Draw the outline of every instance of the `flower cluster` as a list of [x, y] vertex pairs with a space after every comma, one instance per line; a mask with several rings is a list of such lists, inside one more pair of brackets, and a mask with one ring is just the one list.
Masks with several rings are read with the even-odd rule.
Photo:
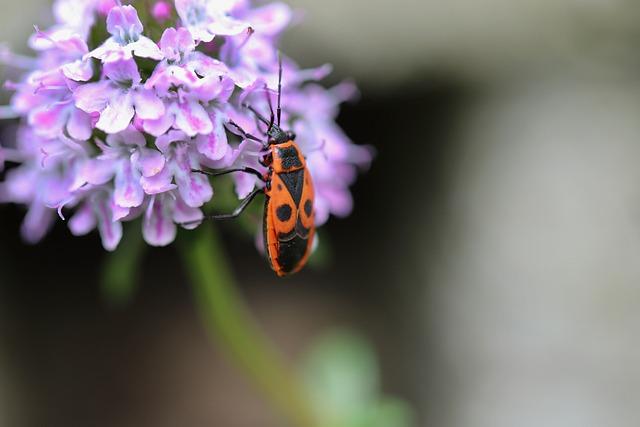
[[[73, 235], [83, 235], [97, 227], [106, 250], [115, 250], [122, 236], [122, 223], [142, 216], [144, 238], [150, 245], [165, 246], [174, 240], [178, 225], [194, 227], [203, 217], [202, 206], [213, 199], [214, 190], [206, 176], [194, 171], [243, 167], [263, 168], [259, 163], [261, 144], [246, 138], [231, 121], [252, 135], [263, 135], [265, 129], [243, 105], [247, 102], [266, 115], [276, 98], [278, 75], [277, 41], [292, 19], [291, 9], [282, 2], [253, 7], [248, 0], [175, 0], [175, 4], [162, 0], [140, 3], [150, 9], [139, 15], [134, 5], [122, 5], [116, 0], [55, 0], [54, 9], [55, 24], [47, 30], [36, 29], [28, 44], [38, 55], [21, 81], [4, 83], [15, 92], [9, 108], [22, 120], [15, 141], [0, 148], [0, 167], [5, 160], [19, 164], [5, 171], [5, 179], [0, 185], [0, 200], [29, 206], [22, 228], [25, 239], [34, 243], [44, 236], [57, 216], [71, 215], [67, 223]], [[283, 57], [282, 127], [295, 130], [316, 185], [316, 217], [319, 225], [331, 215], [348, 215], [352, 204], [348, 187], [354, 181], [358, 166], [366, 165], [372, 157], [368, 148], [354, 145], [335, 123], [339, 104], [354, 94], [354, 88], [346, 83], [327, 90], [315, 82], [329, 73], [329, 66], [301, 70], [291, 59]], [[234, 173], [236, 194], [241, 199], [262, 183], [250, 174]]]

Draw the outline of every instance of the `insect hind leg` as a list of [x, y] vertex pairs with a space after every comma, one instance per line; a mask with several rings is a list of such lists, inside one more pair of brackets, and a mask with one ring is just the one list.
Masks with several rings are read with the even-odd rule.
[[263, 192], [262, 188], [257, 188], [252, 191], [248, 196], [244, 198], [238, 206], [232, 213], [226, 214], [205, 215], [202, 219], [183, 223], [179, 223], [179, 225], [186, 226], [191, 226], [199, 224], [206, 220], [227, 220], [236, 218], [240, 216], [248, 206], [250, 203], [258, 194]]

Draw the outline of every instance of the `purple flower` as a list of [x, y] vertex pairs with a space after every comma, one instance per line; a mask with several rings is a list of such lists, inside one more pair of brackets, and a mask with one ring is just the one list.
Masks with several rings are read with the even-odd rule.
[[[0, 148], [0, 168], [4, 168], [4, 181], [0, 182], [0, 202], [21, 204], [28, 207], [21, 233], [28, 242], [41, 240], [58, 217], [65, 219], [72, 234], [80, 237], [97, 228], [106, 250], [115, 250], [122, 237], [124, 222], [140, 219], [144, 238], [150, 245], [163, 246], [173, 242], [179, 226], [192, 229], [204, 218], [203, 207], [218, 205], [214, 189], [217, 181], [197, 171], [247, 167], [266, 172], [260, 161], [265, 152], [262, 144], [249, 138], [238, 128], [263, 139], [266, 129], [244, 105], [248, 103], [267, 117], [275, 104], [278, 79], [278, 40], [292, 19], [291, 9], [283, 3], [270, 3], [254, 9], [248, 0], [174, 0], [179, 19], [175, 28], [162, 25], [172, 20], [172, 9], [166, 0], [158, 0], [144, 16], [154, 16], [157, 21], [149, 21], [149, 34], [161, 34], [160, 41], [147, 37], [135, 7], [115, 5], [114, 0], [56, 0], [54, 7], [55, 24], [49, 29], [36, 31], [29, 42], [36, 55], [35, 59], [21, 58], [20, 65], [29, 68], [19, 82], [5, 82], [6, 87], [15, 91], [10, 106], [1, 107], [4, 115], [19, 115], [21, 122], [15, 141]], [[316, 220], [319, 226], [331, 215], [344, 216], [350, 212], [353, 204], [349, 190], [359, 170], [367, 167], [373, 155], [370, 148], [355, 145], [335, 123], [340, 103], [355, 95], [355, 87], [345, 83], [328, 90], [316, 83], [330, 72], [330, 66], [304, 70], [289, 58], [283, 56], [282, 127], [294, 130], [314, 180]], [[232, 175], [238, 200], [265, 184], [253, 175], [237, 172]], [[88, 35], [103, 42], [91, 52], [88, 47]]]
[[159, 151], [147, 147], [144, 135], [133, 127], [129, 128], [117, 134], [107, 135], [106, 144], [98, 143], [102, 151], [91, 168], [90, 172], [93, 176], [93, 180], [107, 181], [114, 177], [113, 184], [114, 189], [113, 200], [116, 205], [124, 210], [142, 206], [145, 196], [141, 180], [151, 178], [161, 172], [165, 164], [165, 159]]
[[87, 45], [80, 37], [62, 28], [46, 32], [38, 30], [30, 40], [30, 46], [41, 54], [36, 62], [38, 68], [28, 73], [23, 82], [19, 84], [6, 83], [17, 90], [12, 100], [12, 109], [27, 117], [28, 122], [39, 135], [51, 138], [66, 134], [77, 140], [85, 140], [90, 137], [92, 130], [90, 116], [76, 107], [73, 101], [73, 89], [81, 83], [90, 79], [94, 73], [90, 62], [81, 60], [87, 49]]
[[158, 60], [162, 59], [162, 54], [156, 44], [150, 39], [142, 35], [143, 27], [133, 6], [128, 5], [114, 7], [110, 10], [107, 19], [107, 30], [111, 36], [100, 46], [88, 54], [88, 56], [94, 57], [106, 62], [131, 59], [134, 55], [138, 57], [147, 58]]
[[181, 130], [189, 136], [213, 134], [224, 137], [223, 116], [219, 110], [228, 100], [234, 90], [234, 82], [225, 76], [226, 68], [222, 66], [216, 68], [210, 64], [203, 66], [194, 63], [204, 63], [199, 52], [194, 52], [195, 46], [194, 40], [186, 30], [169, 28], [164, 33], [161, 40], [161, 47], [167, 59], [158, 65], [146, 84], [146, 88], [154, 90], [163, 100], [167, 108], [164, 115], [154, 120], [145, 120], [143, 126], [145, 131], [156, 136], [162, 135], [172, 128]]
[[65, 133], [78, 140], [86, 140], [92, 135], [91, 116], [74, 105], [72, 89], [78, 84], [66, 78], [60, 70], [46, 72], [34, 71], [24, 84], [19, 86], [16, 94], [11, 101], [14, 110], [25, 115], [34, 132], [45, 137], [54, 138]]
[[224, 76], [229, 73], [227, 66], [223, 62], [196, 50], [196, 43], [190, 32], [185, 28], [167, 28], [162, 35], [160, 42], [160, 47], [165, 59], [165, 60], [156, 67], [155, 73], [159, 73], [165, 68], [170, 65], [179, 65], [195, 73], [199, 76], [207, 76], [211, 75]]
[[108, 133], [117, 133], [127, 128], [135, 115], [141, 119], [155, 120], [161, 118], [165, 112], [165, 106], [152, 89], [147, 89], [141, 84], [142, 80], [134, 59], [123, 59], [105, 63], [103, 70], [105, 79], [95, 83], [90, 83], [77, 87], [74, 92], [75, 106], [88, 113], [99, 113], [99, 118], [95, 127]]
[[90, 62], [83, 58], [88, 51], [87, 43], [79, 36], [75, 33], [60, 29], [53, 31], [44, 32], [37, 29], [35, 33], [31, 38], [29, 43], [31, 48], [42, 53], [40, 60], [41, 69], [57, 69], [67, 78], [74, 81], [87, 81], [93, 76], [93, 70]]
[[167, 20], [171, 17], [172, 9], [169, 3], [165, 1], [161, 0], [156, 2], [152, 8], [151, 13], [155, 20], [161, 23], [165, 22]]
[[200, 210], [189, 206], [174, 192], [169, 192], [155, 196], [151, 198], [144, 214], [143, 225], [143, 235], [148, 244], [155, 246], [165, 246], [171, 243], [175, 238], [177, 231], [176, 223], [181, 224], [192, 224], [184, 227], [190, 229], [195, 228], [204, 216]]
[[176, 9], [183, 24], [191, 33], [195, 40], [206, 42], [210, 42], [216, 35], [223, 36], [228, 36], [237, 35], [250, 29], [250, 27], [248, 23], [235, 19], [232, 14], [242, 1], [236, 0], [218, 0], [214, 1], [200, 0], [175, 0]]
[[151, 188], [156, 193], [163, 192], [171, 186], [176, 187], [181, 197], [188, 206], [195, 208], [200, 207], [210, 200], [213, 195], [213, 190], [206, 176], [192, 171], [200, 167], [199, 159], [200, 155], [195, 144], [188, 135], [180, 131], [171, 131], [156, 140], [156, 145], [164, 155], [167, 161], [163, 169], [155, 179], [146, 182], [147, 188]]
[[56, 24], [49, 30], [53, 33], [60, 31], [76, 34], [86, 41], [91, 30], [95, 23], [95, 16], [96, 8], [100, 5], [100, 0], [56, 0], [53, 5], [53, 13]]
[[215, 100], [219, 106], [226, 102], [233, 89], [233, 81], [212, 75], [199, 79], [195, 73], [184, 68], [173, 66], [169, 66], [151, 77], [147, 83], [147, 88], [155, 90], [164, 101], [166, 106], [166, 114], [156, 119], [144, 120], [144, 131], [156, 136], [163, 134], [172, 128], [181, 130], [191, 137], [198, 134], [207, 135], [213, 132], [220, 133], [223, 127], [223, 117], [218, 113], [217, 109], [211, 108], [207, 111], [206, 106]]
[[251, 32], [228, 38], [222, 47], [220, 55], [232, 71], [234, 79], [241, 88], [246, 88], [260, 79], [265, 79], [271, 77], [273, 81], [270, 87], [276, 88], [277, 66], [277, 58], [276, 41], [290, 22], [292, 15], [290, 8], [283, 3], [272, 3], [256, 9], [245, 8], [237, 12], [250, 26]]

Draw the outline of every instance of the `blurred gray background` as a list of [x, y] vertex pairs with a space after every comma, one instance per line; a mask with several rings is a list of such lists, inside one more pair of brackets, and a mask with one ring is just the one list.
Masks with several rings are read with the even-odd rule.
[[[371, 333], [380, 351], [386, 387], [415, 405], [420, 426], [457, 427], [638, 427], [640, 420], [640, 179], [640, 6], [631, 0], [463, 0], [337, 1], [291, 0], [305, 22], [291, 30], [284, 42], [284, 50], [307, 67], [330, 61], [336, 67], [333, 81], [352, 76], [362, 89], [362, 103], [346, 107], [341, 123], [357, 142], [375, 145], [379, 153], [372, 170], [355, 189], [356, 211], [349, 222], [333, 225], [337, 258], [361, 255], [356, 271], [338, 269], [335, 286], [322, 287], [332, 276], [313, 276], [314, 290], [269, 288], [248, 292], [269, 332], [294, 353], [304, 338], [337, 319], [350, 319]], [[46, 1], [5, 2], [0, 20], [0, 38], [21, 51], [34, 23], [43, 24], [50, 19]], [[21, 392], [12, 385], [0, 364], [0, 423]], [[197, 322], [178, 310], [170, 318], [191, 319], [191, 323], [164, 322], [177, 340]], [[351, 225], [374, 246], [364, 249], [343, 240], [354, 238]], [[256, 425], [250, 414], [234, 425]], [[288, 319], [304, 317], [306, 323], [292, 327]], [[219, 395], [203, 381], [201, 392]], [[144, 337], [142, 324], [131, 340]], [[252, 275], [239, 273], [246, 282], [256, 281]], [[6, 227], [17, 228], [16, 216]], [[234, 396], [250, 393], [241, 388]]]

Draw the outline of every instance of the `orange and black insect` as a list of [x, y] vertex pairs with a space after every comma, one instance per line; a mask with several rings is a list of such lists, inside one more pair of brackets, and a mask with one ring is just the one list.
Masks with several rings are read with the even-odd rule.
[[281, 93], [282, 65], [280, 61], [279, 70], [277, 108], [277, 123], [271, 108], [271, 119], [267, 120], [251, 106], [247, 106], [259, 120], [268, 126], [266, 133], [267, 140], [263, 141], [241, 129], [236, 123], [230, 122], [245, 138], [260, 142], [265, 146], [260, 163], [269, 169], [265, 174], [253, 168], [236, 168], [216, 172], [196, 171], [212, 176], [218, 176], [233, 172], [243, 172], [255, 175], [265, 183], [264, 188], [258, 188], [248, 195], [231, 214], [211, 215], [206, 219], [230, 219], [238, 217], [258, 193], [265, 193], [263, 222], [264, 247], [271, 267], [279, 277], [298, 272], [305, 264], [310, 254], [315, 233], [314, 212], [314, 188], [310, 173], [306, 166], [306, 160], [295, 141], [295, 133], [280, 129], [281, 111]]

